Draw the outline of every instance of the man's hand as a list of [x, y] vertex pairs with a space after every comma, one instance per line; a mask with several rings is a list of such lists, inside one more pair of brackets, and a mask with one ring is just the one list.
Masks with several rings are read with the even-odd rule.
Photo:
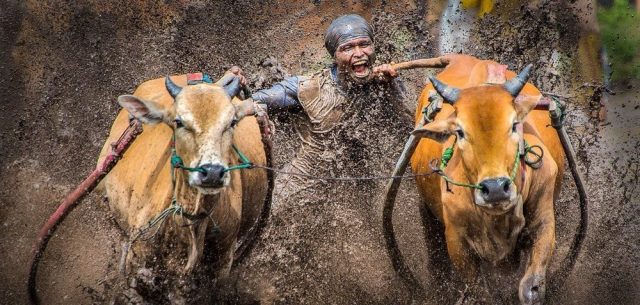
[[384, 64], [373, 68], [373, 74], [379, 77], [384, 80], [389, 81], [397, 77], [398, 75], [397, 71], [393, 68], [392, 64]]
[[266, 116], [267, 112], [267, 105], [259, 102], [254, 101], [252, 98], [248, 98], [243, 100], [235, 105], [239, 113], [243, 116], [249, 116], [253, 115], [258, 116]]
[[243, 87], [244, 86], [247, 84], [247, 81], [245, 77], [241, 68], [237, 66], [233, 66], [228, 70], [226, 71], [224, 76], [230, 75], [234, 75], [235, 76], [240, 77], [240, 83]]
[[254, 101], [251, 97], [235, 104], [237, 113], [237, 117], [241, 119], [246, 116], [255, 116], [258, 122], [262, 127], [263, 135], [269, 137], [275, 132], [275, 126], [273, 122], [268, 119], [267, 110], [267, 105], [265, 104]]
[[225, 88], [225, 91], [232, 97], [236, 96], [240, 91], [242, 87], [246, 86], [246, 79], [242, 73], [242, 71], [238, 66], [234, 66], [226, 71], [222, 78], [215, 83]]

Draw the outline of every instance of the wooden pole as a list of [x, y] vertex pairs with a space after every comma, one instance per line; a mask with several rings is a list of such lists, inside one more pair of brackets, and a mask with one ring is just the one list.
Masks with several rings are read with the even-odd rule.
[[449, 59], [445, 56], [441, 56], [443, 57], [420, 59], [394, 64], [391, 66], [396, 70], [400, 70], [420, 68], [443, 68], [449, 64]]

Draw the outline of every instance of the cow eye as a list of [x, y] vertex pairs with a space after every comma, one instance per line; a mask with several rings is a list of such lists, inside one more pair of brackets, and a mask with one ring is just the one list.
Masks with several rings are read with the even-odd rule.
[[181, 119], [177, 118], [174, 121], [176, 128], [180, 128], [184, 127], [184, 126]]
[[519, 123], [520, 122], [514, 122], [512, 126], [512, 132], [515, 133], [517, 132], [517, 127]]
[[458, 139], [464, 139], [464, 133], [462, 129], [456, 129], [455, 131], [456, 133], [456, 137], [457, 135]]

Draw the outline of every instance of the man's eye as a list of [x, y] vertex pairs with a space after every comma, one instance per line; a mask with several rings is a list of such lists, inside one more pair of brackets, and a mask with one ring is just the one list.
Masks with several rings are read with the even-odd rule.
[[176, 119], [174, 120], [175, 126], [176, 128], [180, 128], [184, 127], [183, 122], [182, 124], [182, 120], [178, 119]]

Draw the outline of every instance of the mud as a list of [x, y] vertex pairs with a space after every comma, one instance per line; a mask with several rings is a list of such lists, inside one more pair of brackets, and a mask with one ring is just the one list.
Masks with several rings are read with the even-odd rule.
[[[2, 0], [0, 6], [0, 130], [0, 304], [26, 304], [27, 263], [37, 231], [62, 198], [91, 171], [118, 108], [115, 97], [131, 92], [142, 81], [168, 74], [205, 71], [216, 77], [233, 64], [244, 67], [253, 89], [265, 87], [287, 75], [311, 73], [331, 62], [323, 48], [322, 33], [334, 17], [346, 12], [356, 12], [373, 21], [377, 31], [378, 59], [383, 62], [435, 56], [439, 53], [440, 21], [430, 18], [440, 5], [409, 1], [237, 1], [223, 2], [187, 1], [145, 2], [84, 0], [75, 2]], [[569, 97], [567, 127], [587, 181], [587, 190], [591, 201], [589, 230], [583, 250], [563, 289], [549, 288], [546, 304], [640, 304], [639, 228], [640, 196], [638, 177], [640, 162], [636, 154], [640, 146], [640, 82], [613, 87], [617, 94], [605, 100], [608, 113], [601, 112], [597, 80], [583, 71], [592, 64], [583, 62], [584, 20], [572, 14], [572, 8], [561, 1], [531, 1], [537, 5], [503, 4], [498, 0], [497, 13], [470, 24], [471, 33], [463, 43], [467, 53], [501, 61], [514, 70], [529, 62], [537, 65], [532, 81], [543, 90]], [[437, 227], [425, 219], [411, 180], [403, 182], [395, 216], [396, 232], [402, 253], [424, 290], [414, 295], [389, 264], [381, 234], [380, 184], [337, 183], [328, 185], [334, 200], [306, 205], [278, 202], [269, 225], [249, 257], [233, 269], [230, 277], [216, 294], [221, 303], [345, 304], [454, 304], [464, 287], [449, 267]], [[73, 304], [110, 303], [121, 284], [116, 268], [123, 237], [101, 197], [92, 194], [73, 211], [53, 237], [42, 262], [38, 279], [39, 293], [47, 304]], [[382, 114], [371, 111], [354, 138], [372, 140], [364, 147], [379, 147], [362, 158], [370, 162], [368, 174], [389, 174], [404, 140], [404, 127], [393, 120], [380, 120]], [[551, 275], [565, 256], [578, 222], [576, 190], [567, 174], [560, 201], [556, 202], [557, 248], [551, 267]], [[299, 144], [287, 116], [276, 117], [275, 164], [280, 167], [288, 162]], [[496, 303], [514, 303], [520, 272], [509, 271], [495, 279], [492, 294]], [[410, 71], [400, 76], [407, 88], [406, 108], [414, 109], [416, 96], [431, 71]], [[357, 166], [336, 174], [357, 175]], [[369, 189], [369, 198], [352, 190]]]

